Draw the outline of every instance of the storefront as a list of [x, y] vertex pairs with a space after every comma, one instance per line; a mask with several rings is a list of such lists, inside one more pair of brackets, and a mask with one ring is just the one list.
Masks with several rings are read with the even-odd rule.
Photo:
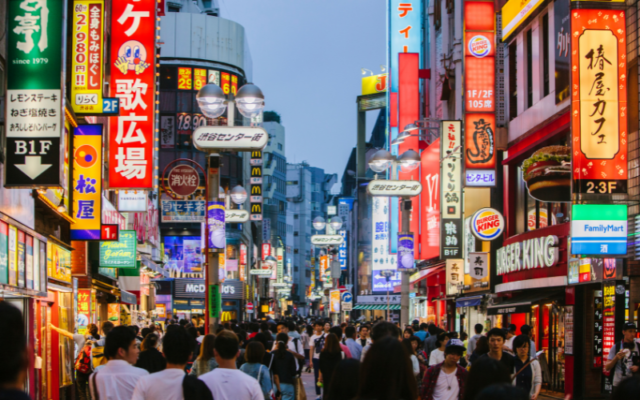
[[[185, 319], [192, 322], [197, 326], [204, 324], [206, 286], [203, 279], [173, 279], [173, 315], [177, 315], [179, 319]], [[244, 294], [244, 286], [242, 281], [238, 280], [227, 279], [221, 285], [222, 311], [221, 322], [225, 322], [233, 320], [238, 320], [242, 314], [242, 310]]]
[[[401, 302], [401, 295], [392, 293], [389, 295], [360, 295], [356, 297], [356, 302], [352, 310], [358, 310], [361, 318], [363, 315], [366, 322], [372, 322], [379, 318], [382, 318], [394, 322], [399, 322]], [[329, 308], [327, 303], [326, 309]]]

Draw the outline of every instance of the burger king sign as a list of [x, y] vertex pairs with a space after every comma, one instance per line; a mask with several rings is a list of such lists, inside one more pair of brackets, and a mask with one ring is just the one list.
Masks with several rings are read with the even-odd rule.
[[468, 49], [470, 54], [478, 58], [482, 58], [488, 55], [491, 51], [491, 43], [487, 37], [483, 35], [476, 35], [469, 40], [468, 45]]
[[504, 218], [497, 210], [490, 208], [482, 208], [473, 215], [471, 221], [471, 229], [474, 236], [483, 241], [491, 241], [497, 238], [504, 232], [505, 226]]

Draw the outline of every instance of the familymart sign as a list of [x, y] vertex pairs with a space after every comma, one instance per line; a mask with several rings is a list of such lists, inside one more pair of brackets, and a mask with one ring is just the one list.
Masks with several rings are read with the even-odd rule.
[[571, 253], [575, 255], [590, 255], [594, 256], [623, 255], [627, 255], [627, 236], [628, 232], [627, 213], [627, 205], [613, 204], [602, 205], [586, 204], [573, 204], [572, 208], [571, 235]]

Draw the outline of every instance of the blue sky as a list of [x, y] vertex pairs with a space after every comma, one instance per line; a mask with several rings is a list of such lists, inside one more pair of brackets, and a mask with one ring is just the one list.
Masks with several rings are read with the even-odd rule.
[[[266, 98], [266, 109], [279, 112], [286, 130], [286, 154], [288, 162], [306, 161], [313, 166], [324, 168], [326, 172], [342, 174], [351, 149], [356, 144], [356, 96], [360, 94], [361, 67], [380, 73], [380, 65], [385, 64], [386, 40], [386, 0], [219, 0], [222, 17], [242, 24], [245, 28], [253, 60], [254, 83], [261, 88]], [[378, 111], [368, 113], [367, 130], [369, 134]]]

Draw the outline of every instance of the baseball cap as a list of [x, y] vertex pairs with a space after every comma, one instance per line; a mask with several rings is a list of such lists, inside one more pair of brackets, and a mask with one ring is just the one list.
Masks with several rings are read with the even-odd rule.
[[631, 322], [628, 322], [623, 325], [623, 331], [625, 330], [632, 329], [636, 329], [637, 331], [637, 328], [635, 324]]
[[463, 343], [460, 339], [453, 338], [449, 340], [445, 348], [456, 347], [458, 347], [464, 351], [466, 349]]

